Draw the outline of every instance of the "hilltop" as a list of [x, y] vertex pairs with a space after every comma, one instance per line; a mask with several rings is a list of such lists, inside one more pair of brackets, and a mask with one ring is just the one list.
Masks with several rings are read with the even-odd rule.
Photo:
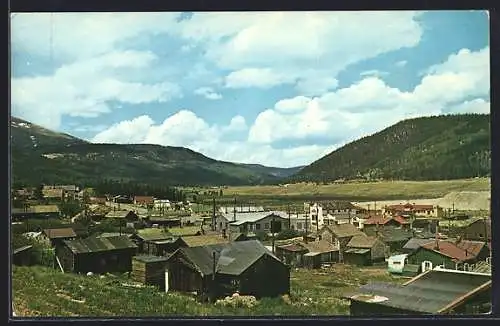
[[67, 134], [58, 133], [18, 118], [11, 117], [11, 142], [12, 174], [14, 182], [34, 185], [42, 183], [90, 183], [105, 179], [109, 179], [171, 185], [252, 185], [278, 182], [280, 178], [289, 176], [298, 169], [285, 169], [255, 165], [239, 164], [215, 160], [186, 148], [144, 144], [94, 144]]
[[449, 115], [426, 117], [404, 120], [379, 132], [352, 142], [332, 152], [300, 170], [290, 181], [306, 181], [329, 182], [341, 179], [366, 179], [371, 180], [382, 179], [405, 180], [440, 180], [459, 179], [489, 176], [491, 171], [490, 120], [489, 114], [466, 114], [462, 115]]

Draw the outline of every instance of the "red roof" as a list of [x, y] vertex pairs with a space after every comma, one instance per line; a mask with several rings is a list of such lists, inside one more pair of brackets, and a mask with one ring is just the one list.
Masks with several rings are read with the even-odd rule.
[[460, 261], [466, 261], [475, 258], [481, 251], [485, 244], [484, 242], [474, 241], [469, 241], [463, 240], [459, 243], [455, 243], [451, 241], [443, 240], [438, 240], [439, 244], [439, 251], [436, 247], [435, 249], [436, 243], [435, 241], [430, 242], [421, 246], [424, 248], [430, 250], [436, 251], [455, 260]]
[[393, 217], [375, 216], [373, 216], [369, 218], [363, 223], [366, 225], [376, 225], [374, 224], [384, 225], [388, 223], [389, 221], [394, 220], [400, 224], [407, 224], [410, 222], [407, 222], [404, 218], [399, 216]]
[[144, 203], [154, 203], [154, 197], [150, 196], [135, 196], [134, 199], [135, 202]]

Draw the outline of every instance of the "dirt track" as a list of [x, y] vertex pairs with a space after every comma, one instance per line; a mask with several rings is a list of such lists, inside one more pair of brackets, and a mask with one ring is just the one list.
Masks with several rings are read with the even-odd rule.
[[417, 204], [430, 204], [437, 205], [446, 209], [467, 210], [490, 210], [490, 202], [491, 192], [487, 191], [463, 191], [461, 192], [451, 192], [441, 198], [425, 199], [392, 200], [387, 201], [367, 202], [356, 202], [352, 203], [367, 208], [369, 204], [372, 210], [376, 205], [378, 209], [386, 205], [403, 204], [407, 202]]

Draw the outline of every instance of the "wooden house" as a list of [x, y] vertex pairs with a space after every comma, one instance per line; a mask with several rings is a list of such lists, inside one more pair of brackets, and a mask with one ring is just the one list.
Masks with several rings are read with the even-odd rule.
[[122, 220], [127, 223], [135, 222], [139, 221], [139, 217], [137, 213], [131, 210], [113, 210], [108, 213], [104, 216], [107, 218], [119, 219]]
[[142, 229], [137, 233], [131, 236], [132, 241], [137, 245], [138, 249], [138, 253], [151, 255], [162, 256], [173, 253], [176, 250], [181, 247], [187, 247], [188, 245], [179, 237], [173, 235], [166, 230], [158, 229]]
[[375, 236], [385, 243], [389, 250], [391, 254], [402, 253], [403, 247], [413, 236], [413, 231], [396, 226], [385, 226], [373, 229], [364, 229], [365, 234], [371, 236]]
[[306, 266], [310, 268], [319, 268], [322, 264], [338, 262], [339, 257], [338, 254], [338, 247], [325, 240], [306, 242], [301, 240], [297, 240], [289, 243], [280, 245], [275, 247], [276, 256], [287, 265], [298, 267]]
[[174, 291], [196, 293], [197, 297], [202, 300], [219, 298], [237, 292], [242, 295], [252, 295], [258, 298], [265, 297], [273, 297], [290, 293], [290, 272], [288, 267], [284, 264], [258, 241], [253, 240], [213, 245], [178, 249], [168, 260], [168, 289]]
[[111, 237], [103, 238], [90, 237], [85, 239], [71, 240], [65, 240], [57, 252], [57, 258], [62, 268], [65, 272], [86, 273], [90, 272], [97, 273], [130, 272], [132, 269], [132, 257], [136, 252], [137, 246], [126, 236]]
[[404, 284], [386, 283], [371, 283], [361, 286], [356, 292], [347, 294], [345, 298], [350, 300], [350, 316], [365, 316], [374, 317], [386, 315], [429, 315], [452, 314], [468, 314], [489, 313], [491, 309], [491, 275], [451, 270], [435, 269], [419, 275]]
[[396, 227], [408, 229], [410, 225], [411, 222], [400, 216], [389, 217], [385, 216], [373, 216], [363, 221], [363, 231], [368, 232], [374, 230], [378, 228], [385, 228], [383, 227], [394, 228]]
[[73, 228], [54, 228], [50, 229], [44, 229], [39, 237], [39, 241], [51, 246], [56, 247], [61, 244], [65, 240], [71, 240], [76, 239], [77, 235]]
[[477, 219], [470, 224], [464, 228], [463, 237], [467, 240], [472, 240], [490, 242], [491, 240], [491, 219]]
[[378, 262], [383, 262], [388, 252], [386, 245], [379, 239], [376, 237], [364, 235], [353, 236], [346, 246], [346, 250], [344, 252], [344, 262], [348, 264], [360, 265], [361, 266], [371, 265]]
[[435, 205], [429, 204], [415, 204], [407, 203], [405, 204], [400, 204], [385, 206], [383, 212], [387, 215], [392, 215], [415, 216], [421, 216], [438, 218], [444, 216], [444, 210], [440, 207]]
[[393, 255], [386, 259], [387, 262], [388, 272], [394, 274], [402, 274], [404, 269], [404, 267], [407, 263], [408, 262], [407, 258], [408, 254], [400, 254], [398, 255]]
[[301, 245], [300, 243], [296, 242], [297, 243], [292, 243], [275, 246], [275, 250], [276, 256], [283, 262], [288, 265], [294, 267], [299, 267], [303, 266], [303, 255], [307, 253], [308, 249]]
[[312, 241], [314, 242], [300, 243], [309, 251], [303, 255], [303, 266], [310, 268], [320, 268], [322, 264], [328, 264], [338, 262], [339, 258], [339, 248], [333, 244], [325, 240]]
[[12, 221], [21, 221], [29, 219], [57, 219], [61, 217], [60, 211], [57, 205], [36, 205], [23, 208], [15, 208], [11, 209], [11, 215]]
[[25, 245], [27, 246], [20, 247], [13, 250], [12, 255], [12, 263], [13, 265], [22, 266], [28, 266], [32, 265], [32, 258], [31, 260], [33, 246], [31, 245]]
[[436, 266], [442, 266], [449, 269], [460, 269], [465, 263], [469, 264], [473, 264], [479, 261], [484, 260], [489, 256], [489, 248], [484, 242], [464, 240], [460, 241], [442, 240], [435, 240], [422, 245], [409, 256], [408, 259], [411, 264], [422, 265], [422, 270], [431, 269]]
[[131, 277], [134, 281], [139, 282], [143, 284], [150, 285], [154, 285], [164, 292], [166, 283], [165, 280], [165, 272], [167, 268], [167, 257], [162, 257], [150, 255], [141, 255], [137, 256], [134, 256], [132, 260], [132, 270]]
[[339, 249], [339, 260], [343, 262], [343, 253], [347, 245], [352, 238], [357, 235], [366, 235], [352, 224], [339, 224], [337, 225], [329, 225], [325, 226], [319, 231], [317, 235], [319, 240], [325, 240], [329, 242]]

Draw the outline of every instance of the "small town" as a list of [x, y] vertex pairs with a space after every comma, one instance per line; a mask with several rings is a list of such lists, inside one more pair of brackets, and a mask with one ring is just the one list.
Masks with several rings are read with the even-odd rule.
[[[393, 205], [362, 207], [347, 201], [335, 201], [304, 204], [302, 209], [282, 211], [259, 206], [249, 206], [236, 200], [225, 206], [218, 204], [214, 195], [212, 208], [207, 204], [202, 213], [198, 204], [187, 200], [180, 202], [139, 194], [132, 196], [110, 194], [100, 197], [90, 196], [92, 189], [81, 189], [74, 185], [51, 185], [39, 189], [19, 189], [14, 192], [14, 199], [26, 203], [23, 208], [12, 208], [13, 237], [30, 238], [32, 244], [14, 248], [12, 261], [15, 266], [44, 265], [60, 273], [72, 273], [82, 278], [113, 277], [122, 281], [115, 286], [153, 286], [160, 293], [181, 293], [202, 303], [251, 305], [263, 297], [279, 297], [288, 302], [293, 291], [291, 280], [297, 273], [322, 274], [335, 280], [338, 269], [357, 267], [361, 273], [382, 275], [395, 279], [390, 282], [369, 282], [344, 294], [338, 299], [347, 301], [349, 315], [369, 315], [382, 312], [411, 314], [488, 313], [491, 307], [491, 219], [484, 217], [477, 218], [434, 205], [404, 203]], [[73, 217], [60, 211], [70, 203], [77, 204], [76, 213]], [[44, 199], [35, 199], [38, 191]]]

